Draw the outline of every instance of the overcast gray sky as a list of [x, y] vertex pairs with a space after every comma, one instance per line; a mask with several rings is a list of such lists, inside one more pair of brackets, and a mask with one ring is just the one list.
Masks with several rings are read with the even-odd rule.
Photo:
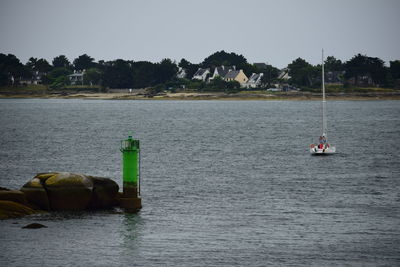
[[127, 59], [136, 61], [143, 60], [157, 62], [164, 58], [170, 58], [179, 61], [182, 57], [193, 63], [198, 63], [214, 52], [223, 50], [244, 55], [250, 63], [263, 62], [282, 68], [298, 57], [302, 57], [313, 64], [319, 63], [321, 47], [325, 49], [327, 55], [333, 55], [342, 60], [347, 60], [358, 53], [380, 58], [386, 61], [400, 59], [400, 0], [394, 0], [221, 0], [80, 0], [0, 0], [0, 53], [13, 53], [24, 63], [31, 57], [45, 58], [50, 61], [58, 55], [66, 55], [70, 61], [85, 53], [99, 60]]

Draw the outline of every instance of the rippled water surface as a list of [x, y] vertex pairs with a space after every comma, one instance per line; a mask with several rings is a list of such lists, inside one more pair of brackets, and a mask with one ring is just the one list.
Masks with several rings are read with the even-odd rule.
[[[0, 266], [293, 266], [400, 266], [400, 101], [333, 101], [328, 103], [329, 141], [336, 146], [338, 153], [328, 157], [311, 157], [307, 146], [319, 136], [320, 102], [310, 101], [126, 101], [11, 99], [2, 99], [0, 103], [0, 186], [17, 189], [38, 172], [67, 171], [114, 178], [121, 186], [121, 165], [119, 143], [131, 129], [141, 142], [142, 154], [142, 187], [143, 209], [139, 214], [123, 214], [119, 210], [82, 213], [57, 213], [0, 221]], [[25, 225], [33, 222], [43, 223], [47, 228], [32, 230], [20, 229]]]

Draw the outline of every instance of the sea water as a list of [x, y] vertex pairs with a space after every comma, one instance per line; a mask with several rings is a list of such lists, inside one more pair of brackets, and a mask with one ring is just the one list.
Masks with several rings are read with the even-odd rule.
[[[121, 154], [119, 150], [120, 140], [125, 139], [131, 130], [141, 143], [142, 199], [144, 208], [137, 214], [124, 214], [119, 209], [93, 212], [61, 212], [0, 221], [0, 266], [274, 266], [400, 266], [400, 101], [328, 101], [328, 142], [336, 146], [337, 154], [326, 157], [317, 157], [309, 155], [309, 144], [317, 142], [321, 129], [321, 104], [317, 101], [123, 101], [101, 100], [4, 99], [0, 102], [0, 186], [17, 190], [38, 172], [67, 171], [113, 178], [121, 187]], [[44, 224], [47, 228], [28, 230], [20, 227], [33, 222]]]

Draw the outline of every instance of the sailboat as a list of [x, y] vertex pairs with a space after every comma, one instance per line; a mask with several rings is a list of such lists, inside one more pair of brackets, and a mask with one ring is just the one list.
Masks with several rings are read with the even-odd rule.
[[311, 144], [310, 147], [310, 153], [313, 155], [326, 155], [333, 154], [336, 152], [336, 148], [328, 143], [327, 138], [327, 130], [326, 109], [325, 87], [324, 68], [324, 52], [322, 49], [322, 131], [318, 144]]

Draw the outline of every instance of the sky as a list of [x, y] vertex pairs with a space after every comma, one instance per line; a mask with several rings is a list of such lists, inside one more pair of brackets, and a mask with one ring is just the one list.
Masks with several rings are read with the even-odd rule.
[[0, 53], [15, 54], [24, 64], [31, 57], [44, 58], [51, 62], [54, 57], [64, 54], [71, 62], [77, 57], [86, 53], [97, 61], [121, 59], [139, 61], [144, 60], [158, 62], [167, 57], [178, 62], [183, 58], [193, 63], [200, 63], [208, 56], [217, 51], [223, 50], [243, 55], [249, 63], [264, 62], [280, 68], [285, 67], [299, 56], [312, 64], [319, 64], [321, 60], [321, 49], [324, 48], [326, 56], [332, 55], [345, 62], [358, 53], [383, 59], [388, 65], [389, 60], [400, 60], [400, 0], [206, 0], [42, 0], [0, 0]]

